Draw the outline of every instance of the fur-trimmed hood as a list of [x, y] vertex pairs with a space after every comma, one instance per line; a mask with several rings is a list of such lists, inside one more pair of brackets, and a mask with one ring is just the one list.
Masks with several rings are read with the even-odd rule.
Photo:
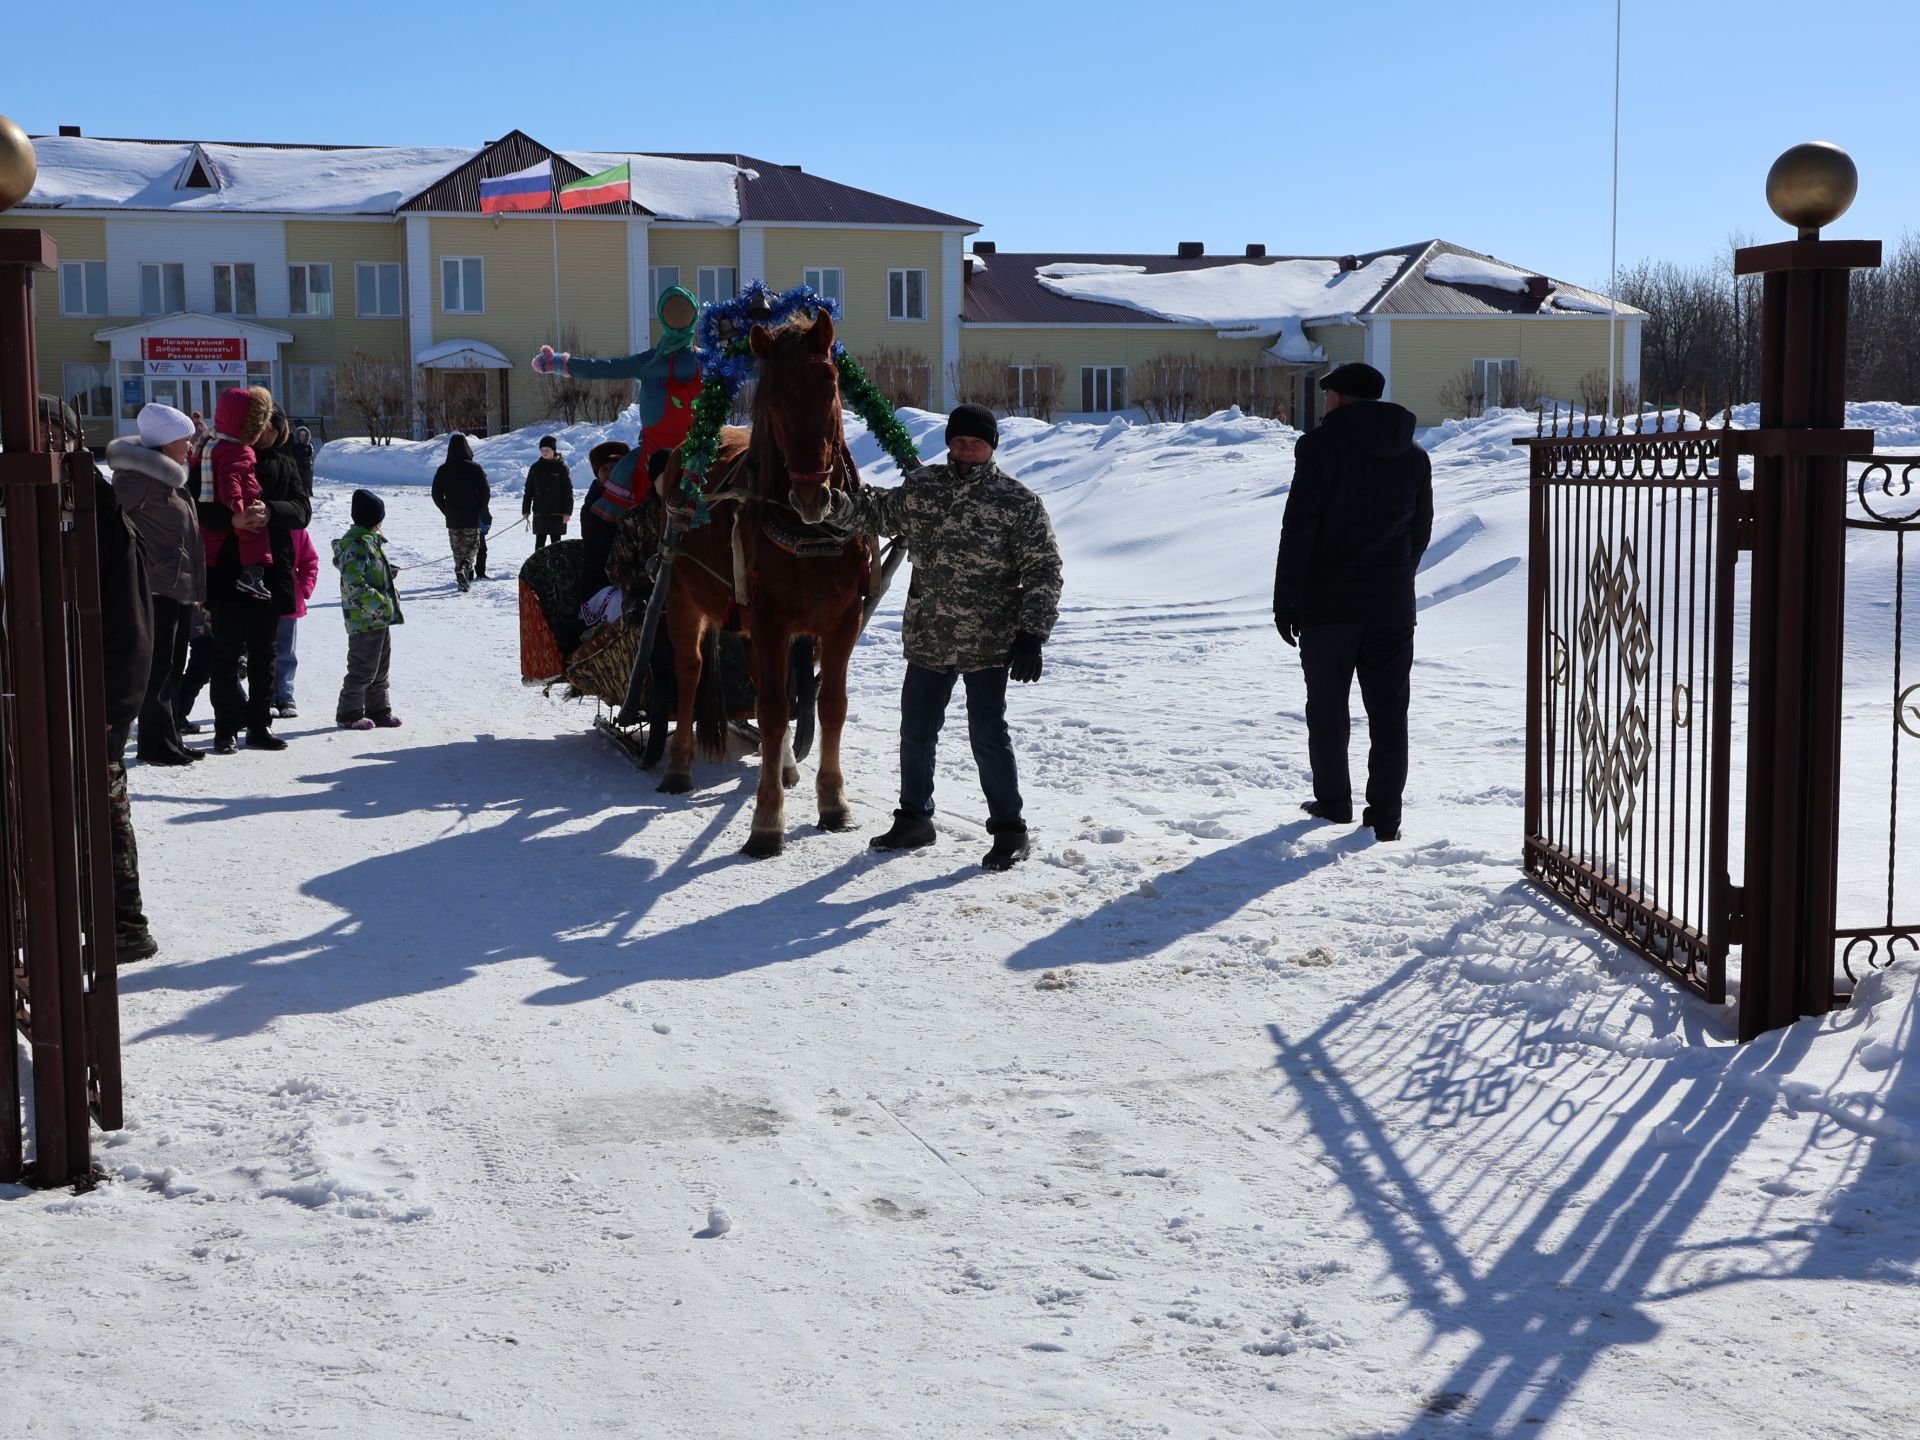
[[270, 391], [264, 387], [255, 385], [243, 388], [235, 387], [221, 394], [216, 404], [214, 429], [223, 437], [250, 446], [270, 426], [274, 403]]
[[151, 449], [139, 443], [138, 438], [129, 436], [115, 439], [108, 445], [105, 455], [107, 465], [115, 472], [130, 471], [158, 481], [177, 491], [185, 486], [189, 475], [185, 466], [156, 449]]

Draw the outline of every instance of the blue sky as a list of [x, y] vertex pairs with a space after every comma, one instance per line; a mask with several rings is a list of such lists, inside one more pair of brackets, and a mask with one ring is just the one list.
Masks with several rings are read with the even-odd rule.
[[[1439, 235], [1581, 283], [1607, 275], [1613, 0], [1481, 0], [1477, 5], [1242, 3], [885, 4], [680, 6], [626, 3], [412, 5], [344, 0], [318, 24], [311, 6], [249, 9], [254, 68], [223, 62], [236, 27], [156, 26], [152, 6], [112, 3], [83, 39], [64, 29], [58, 7], [32, 6], [9, 22], [22, 54], [70, 53], [86, 70], [9, 67], [0, 108], [36, 134], [77, 122], [87, 134], [397, 144], [474, 144], [516, 127], [557, 148], [740, 151], [967, 216], [1004, 249], [1170, 250], [1183, 239], [1228, 252], [1258, 240], [1275, 252], [1345, 253]], [[1787, 234], [1764, 206], [1763, 178], [1775, 154], [1798, 139], [1831, 139], [1851, 150], [1862, 171], [1861, 200], [1830, 234], [1893, 239], [1920, 219], [1920, 87], [1912, 81], [1920, 14], [1915, 0], [1839, 0], [1813, 7], [1781, 0], [1625, 0], [1620, 254], [1707, 261], [1736, 229], [1767, 239]]]

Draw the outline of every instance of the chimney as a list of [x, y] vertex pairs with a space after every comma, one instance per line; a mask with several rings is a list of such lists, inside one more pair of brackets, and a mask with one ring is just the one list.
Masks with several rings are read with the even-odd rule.
[[975, 240], [972, 245], [972, 250], [976, 255], [989, 256], [996, 254], [996, 242], [983, 240]]
[[1245, 255], [1249, 258], [1264, 258], [1267, 252], [1265, 244], [1251, 243], [1245, 246]]
[[1359, 262], [1355, 255], [1349, 254], [1338, 257], [1337, 265], [1340, 272], [1351, 272], [1359, 269]]
[[797, 173], [804, 173], [802, 165], [796, 164], [783, 164], [781, 168]]
[[1544, 301], [1550, 293], [1552, 288], [1552, 282], [1548, 277], [1537, 275], [1532, 275], [1527, 278], [1527, 295], [1537, 301]]
[[1178, 243], [1177, 256], [1184, 259], [1199, 258], [1204, 256], [1204, 243], [1195, 241], [1183, 241]]
[[82, 137], [82, 128], [77, 125], [62, 124], [58, 128], [58, 136], [77, 138]]

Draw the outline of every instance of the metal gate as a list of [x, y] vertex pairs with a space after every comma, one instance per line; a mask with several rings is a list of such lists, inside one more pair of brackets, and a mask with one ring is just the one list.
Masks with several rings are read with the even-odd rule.
[[1731, 921], [1728, 842], [1734, 572], [1742, 498], [1730, 432], [1668, 429], [1662, 414], [1652, 433], [1610, 434], [1560, 433], [1557, 412], [1552, 431], [1521, 442], [1531, 449], [1525, 869], [1579, 913], [1713, 1003], [1723, 1001]]

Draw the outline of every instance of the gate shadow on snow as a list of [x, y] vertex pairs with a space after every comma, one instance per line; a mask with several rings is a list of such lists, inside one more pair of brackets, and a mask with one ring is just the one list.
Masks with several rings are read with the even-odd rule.
[[[609, 756], [592, 736], [561, 740], [472, 741], [380, 753], [369, 762], [310, 778], [298, 794], [214, 801], [174, 820], [183, 826], [247, 816], [325, 813], [378, 822], [440, 804], [450, 812], [447, 832], [423, 844], [372, 856], [308, 881], [299, 892], [343, 912], [314, 933], [181, 965], [159, 965], [122, 973], [121, 991], [206, 991], [210, 997], [141, 1037], [176, 1033], [223, 1039], [248, 1034], [283, 1015], [343, 1012], [386, 999], [453, 988], [493, 963], [534, 959], [563, 979], [526, 1003], [568, 1005], [653, 980], [711, 978], [822, 953], [881, 921], [870, 916], [917, 893], [958, 883], [961, 873], [899, 886], [843, 904], [828, 897], [871, 863], [853, 856], [823, 874], [797, 874], [808, 838], [796, 834], [787, 861], [798, 876], [790, 887], [714, 915], [653, 931], [647, 925], [682, 889], [729, 867], [765, 865], [737, 855], [726, 833], [753, 803], [758, 768], [744, 767], [689, 796], [657, 797], [650, 780]], [[658, 814], [688, 810], [708, 815], [695, 839], [666, 861], [624, 852]], [[577, 767], [556, 767], [554, 746], [573, 742], [581, 749]]]

